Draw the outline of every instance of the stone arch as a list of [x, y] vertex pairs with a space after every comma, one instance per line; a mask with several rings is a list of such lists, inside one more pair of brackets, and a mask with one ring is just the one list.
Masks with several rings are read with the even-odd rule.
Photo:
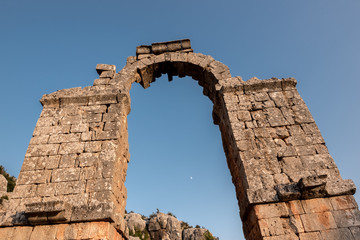
[[213, 116], [215, 124], [219, 125], [228, 164], [236, 191], [244, 232], [247, 239], [339, 239], [343, 236], [359, 238], [360, 226], [358, 217], [360, 213], [353, 197], [355, 190], [353, 182], [342, 178], [308, 109], [296, 89], [296, 80], [291, 78], [261, 80], [254, 78], [245, 82], [239, 77], [231, 77], [228, 67], [208, 56], [193, 52], [189, 40], [160, 43], [138, 47], [136, 56], [128, 58], [126, 66], [117, 74], [114, 65], [98, 64], [97, 69], [100, 76], [91, 87], [66, 89], [45, 95], [41, 99], [43, 110], [37, 123], [25, 157], [15, 190], [0, 216], [0, 237], [5, 239], [20, 233], [27, 239], [35, 236], [39, 239], [49, 239], [51, 234], [72, 239], [128, 239], [124, 218], [127, 192], [124, 185], [129, 157], [127, 137], [127, 116], [130, 111], [130, 97], [129, 92], [132, 83], [137, 82], [147, 88], [159, 75], [167, 73], [170, 81], [175, 74], [181, 77], [188, 75], [197, 80], [214, 105]]

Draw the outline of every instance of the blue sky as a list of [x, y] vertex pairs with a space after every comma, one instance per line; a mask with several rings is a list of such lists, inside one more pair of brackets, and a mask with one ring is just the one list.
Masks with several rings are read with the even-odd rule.
[[[255, 76], [261, 79], [276, 77], [295, 77], [298, 81], [298, 89], [313, 115], [339, 168], [343, 178], [352, 179], [360, 186], [359, 170], [360, 100], [360, 13], [360, 2], [355, 0], [338, 1], [332, 0], [317, 0], [291, 1], [287, 0], [219, 1], [92, 1], [22, 1], [0, 1], [0, 56], [1, 84], [0, 93], [1, 115], [0, 162], [12, 175], [18, 175], [33, 130], [42, 108], [38, 100], [43, 94], [66, 88], [91, 85], [97, 77], [95, 66], [99, 63], [116, 64], [118, 71], [125, 65], [126, 57], [135, 55], [135, 46], [190, 37], [194, 51], [209, 55], [229, 66], [232, 76], [242, 76], [244, 80]], [[241, 239], [241, 227], [234, 190], [226, 163], [218, 127], [212, 124], [211, 113], [211, 102], [201, 94], [202, 90], [195, 81], [187, 78], [177, 79], [170, 83], [164, 78], [160, 78], [148, 89], [144, 90], [138, 85], [132, 87], [132, 111], [129, 116], [129, 135], [131, 158], [126, 185], [128, 189], [128, 209], [149, 214], [158, 208], [163, 212], [171, 211], [182, 220], [207, 227], [222, 240]]]

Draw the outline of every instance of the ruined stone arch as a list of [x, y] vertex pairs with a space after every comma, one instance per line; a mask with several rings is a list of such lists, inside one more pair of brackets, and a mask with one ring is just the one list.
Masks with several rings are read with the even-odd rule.
[[43, 236], [36, 239], [48, 239], [55, 235], [67, 239], [128, 239], [124, 218], [127, 192], [124, 185], [129, 157], [127, 137], [127, 116], [130, 111], [130, 88], [133, 83], [138, 81], [145, 89], [162, 74], [183, 77], [187, 75], [195, 79], [204, 89], [204, 93], [214, 103], [213, 114], [214, 123], [219, 125], [227, 161], [236, 191], [244, 233], [247, 239], [339, 239], [342, 235], [354, 239], [358, 238], [360, 230], [359, 218], [360, 214], [353, 196], [355, 189], [353, 182], [342, 178], [308, 109], [296, 89], [296, 80], [291, 78], [261, 80], [254, 78], [247, 81], [231, 76], [228, 67], [209, 56], [193, 52], [189, 40], [182, 40], [137, 47], [137, 55], [128, 58], [126, 66], [117, 73], [114, 65], [98, 64], [97, 69], [100, 76], [91, 87], [60, 90], [42, 97], [43, 110], [37, 123], [25, 157], [15, 190], [5, 210], [0, 215], [0, 237], [11, 239], [20, 232], [25, 240], [35, 236]]

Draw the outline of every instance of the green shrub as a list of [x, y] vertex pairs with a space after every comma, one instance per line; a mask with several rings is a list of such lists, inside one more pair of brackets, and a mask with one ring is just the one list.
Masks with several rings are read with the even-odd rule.
[[186, 222], [181, 222], [181, 228], [184, 229], [192, 228], [193, 227]]
[[172, 212], [168, 212], [167, 214], [176, 218], [176, 217]]
[[7, 187], [7, 192], [12, 192], [14, 190], [16, 183], [16, 178], [8, 174], [5, 169], [1, 164], [0, 167], [0, 174], [4, 176], [8, 182]]
[[145, 229], [144, 231], [142, 231], [136, 228], [134, 230], [136, 231], [134, 232], [131, 230], [129, 230], [129, 235], [131, 236], [140, 238], [140, 240], [150, 240], [150, 236], [149, 232]]
[[4, 199], [8, 200], [9, 199], [8, 196], [4, 195], [6, 196], [2, 196], [0, 199], [0, 204], [2, 204]]
[[204, 234], [205, 239], [208, 240], [217, 240], [217, 238], [216, 238], [208, 231], [207, 230]]

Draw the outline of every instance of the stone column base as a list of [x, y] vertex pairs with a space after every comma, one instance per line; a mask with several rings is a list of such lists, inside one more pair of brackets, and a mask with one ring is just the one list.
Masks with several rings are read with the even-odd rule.
[[81, 240], [86, 240], [90, 239], [103, 240], [124, 240], [124, 239], [109, 222], [86, 222], [84, 223], [58, 224], [50, 225], [26, 226], [8, 227], [0, 228], [0, 239], [13, 240]]

